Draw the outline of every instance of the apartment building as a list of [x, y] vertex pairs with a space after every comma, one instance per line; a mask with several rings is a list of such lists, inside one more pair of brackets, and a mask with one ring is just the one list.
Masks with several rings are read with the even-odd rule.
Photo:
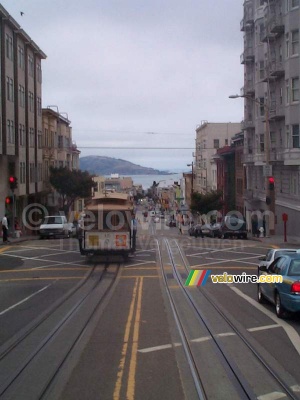
[[61, 206], [59, 202], [60, 200], [58, 195], [52, 188], [49, 182], [49, 167], [66, 167], [71, 170], [75, 170], [79, 169], [79, 158], [80, 152], [77, 148], [76, 144], [72, 139], [72, 131], [71, 122], [68, 117], [59, 112], [58, 106], [49, 106], [42, 109], [42, 150], [43, 162], [42, 166], [43, 180], [43, 184], [40, 195], [42, 204], [46, 206], [49, 212], [56, 212]]
[[194, 176], [195, 178], [193, 183], [195, 192], [203, 193], [217, 189], [217, 167], [213, 156], [219, 148], [230, 145], [232, 137], [241, 131], [241, 123], [210, 123], [207, 121], [202, 121], [200, 125], [196, 129], [196, 145], [194, 169]]
[[[240, 95], [244, 97], [244, 119], [243, 123], [244, 139], [244, 163], [246, 170], [245, 207], [249, 212], [257, 210], [264, 211], [268, 209], [275, 212], [275, 231], [277, 235], [283, 232], [282, 213], [288, 213], [288, 234], [299, 234], [300, 209], [299, 198], [300, 176], [300, 137], [299, 122], [300, 118], [299, 101], [300, 97], [299, 76], [300, 72], [299, 59], [299, 37], [300, 17], [299, 0], [244, 0], [244, 13], [240, 28], [244, 35], [244, 51], [241, 57], [241, 62], [244, 66], [244, 85]], [[271, 173], [275, 180], [275, 198], [272, 204], [266, 206], [267, 189], [267, 178]]]
[[36, 194], [42, 190], [43, 183], [42, 170], [42, 61], [46, 56], [43, 52], [0, 4], [0, 24], [1, 34], [0, 38], [1, 56], [0, 65], [1, 87], [1, 114], [0, 137], [0, 215], [8, 212], [10, 221], [12, 221], [12, 204], [5, 204], [5, 198], [12, 195], [8, 182], [9, 176], [15, 176], [18, 180], [18, 188], [14, 191], [15, 203], [15, 217], [20, 217], [24, 208], [28, 203], [36, 201]]

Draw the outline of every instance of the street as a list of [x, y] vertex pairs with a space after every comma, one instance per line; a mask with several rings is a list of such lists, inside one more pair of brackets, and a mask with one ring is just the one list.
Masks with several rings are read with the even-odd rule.
[[[245, 398], [276, 398], [298, 398], [300, 377], [299, 364], [300, 342], [299, 338], [300, 328], [298, 314], [283, 320], [277, 318], [273, 305], [267, 303], [262, 305], [257, 302], [257, 285], [249, 283], [239, 284], [214, 284], [209, 278], [204, 286], [183, 288], [189, 271], [195, 269], [209, 270], [211, 274], [257, 274], [258, 257], [266, 254], [267, 246], [255, 240], [228, 240], [190, 237], [179, 233], [178, 228], [167, 228], [163, 221], [155, 224], [151, 219], [150, 224], [141, 222], [137, 238], [137, 253], [125, 264], [117, 259], [105, 264], [101, 259], [88, 260], [79, 254], [77, 239], [66, 239], [39, 241], [35, 239], [1, 248], [0, 271], [1, 330], [0, 335], [0, 388], [3, 398], [22, 393], [22, 399], [40, 398], [42, 392], [50, 398], [72, 399], [76, 396], [83, 399], [162, 398], [168, 399], [199, 398], [199, 389], [208, 398], [241, 398], [241, 389]], [[37, 379], [36, 391], [20, 391], [28, 384], [27, 377], [41, 367], [37, 360], [27, 373], [14, 374], [15, 369], [29, 367], [25, 358], [37, 353], [47, 366]], [[184, 349], [189, 346], [200, 382], [196, 383]], [[24, 341], [21, 353], [26, 352], [23, 359], [10, 352], [20, 341]], [[53, 335], [47, 349], [40, 353], [41, 344], [49, 334]], [[183, 346], [183, 337], [175, 323], [178, 318], [187, 343]], [[53, 351], [57, 354], [66, 351], [62, 359], [53, 360]], [[188, 301], [192, 301], [201, 317], [195, 315]], [[218, 359], [221, 348], [226, 361]], [[211, 383], [220, 381], [221, 391]], [[78, 312], [79, 304], [83, 303], [83, 310]], [[47, 379], [42, 382], [42, 376], [48, 374]], [[63, 335], [56, 338], [56, 330]], [[79, 329], [75, 336], [75, 325]], [[272, 369], [272, 376], [266, 367]], [[260, 357], [266, 365], [262, 366]]]

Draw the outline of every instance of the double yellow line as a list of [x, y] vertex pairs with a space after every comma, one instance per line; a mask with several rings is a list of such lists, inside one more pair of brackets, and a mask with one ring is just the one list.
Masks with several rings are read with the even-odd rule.
[[127, 387], [126, 398], [130, 400], [134, 399], [135, 387], [135, 379], [137, 363], [137, 357], [139, 333], [141, 318], [141, 305], [142, 299], [143, 277], [137, 277], [135, 281], [129, 312], [125, 328], [121, 357], [118, 369], [117, 379], [113, 395], [113, 400], [119, 400], [122, 385], [122, 381], [124, 372], [126, 359], [128, 352], [128, 346], [130, 337], [130, 333], [133, 327], [131, 356], [129, 363], [129, 369]]

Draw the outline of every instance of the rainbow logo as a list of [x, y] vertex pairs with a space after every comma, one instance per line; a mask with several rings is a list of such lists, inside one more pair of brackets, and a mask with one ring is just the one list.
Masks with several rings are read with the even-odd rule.
[[205, 285], [210, 274], [210, 270], [191, 270], [187, 279], [185, 283], [185, 286], [201, 286]]

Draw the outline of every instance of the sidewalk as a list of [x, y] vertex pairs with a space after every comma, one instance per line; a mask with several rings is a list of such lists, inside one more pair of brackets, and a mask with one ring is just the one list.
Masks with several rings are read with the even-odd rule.
[[10, 243], [3, 243], [3, 240], [1, 236], [0, 238], [0, 246], [4, 246], [13, 244], [26, 241], [34, 240], [38, 240], [39, 238], [39, 236], [37, 235], [23, 235], [18, 238], [14, 238], [10, 237], [8, 238], [9, 242]]
[[248, 238], [251, 240], [259, 241], [266, 244], [269, 244], [270, 246], [275, 245], [283, 248], [285, 247], [294, 246], [292, 247], [299, 246], [300, 249], [300, 237], [296, 236], [287, 236], [287, 240], [285, 243], [283, 235], [274, 235], [267, 238], [268, 237], [261, 237], [263, 238], [257, 237], [251, 237], [249, 234]]

